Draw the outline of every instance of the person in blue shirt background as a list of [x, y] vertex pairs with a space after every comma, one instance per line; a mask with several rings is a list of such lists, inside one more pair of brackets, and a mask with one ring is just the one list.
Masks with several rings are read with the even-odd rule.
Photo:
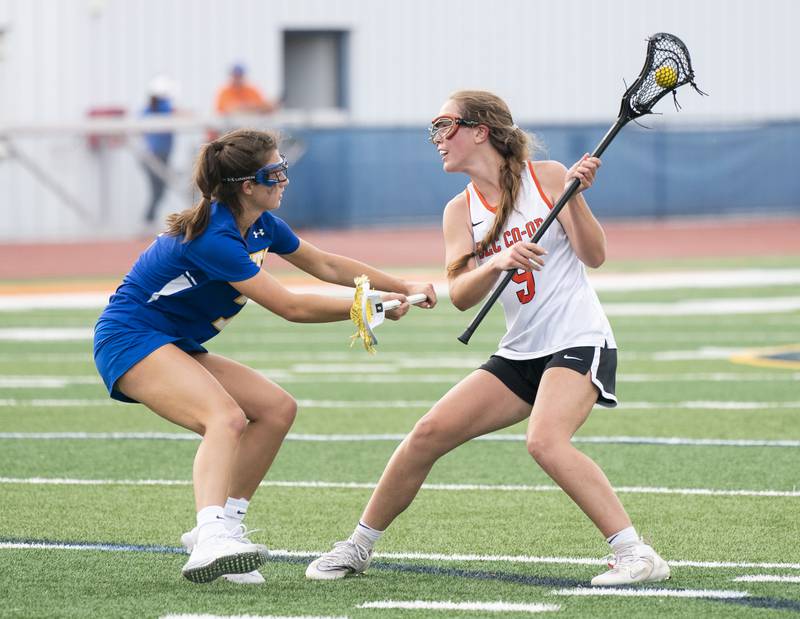
[[[163, 175], [156, 172], [154, 166], [166, 172], [173, 146], [174, 137], [172, 132], [154, 132], [144, 134], [144, 140], [147, 151], [154, 159], [150, 164], [146, 163], [143, 167], [150, 183], [150, 199], [145, 214], [145, 224], [148, 228], [152, 228], [155, 222], [158, 209], [166, 188], [166, 184]], [[148, 86], [148, 104], [141, 114], [145, 117], [159, 115], [171, 115], [175, 112], [172, 101], [173, 93], [173, 84], [166, 76], [160, 75], [153, 78]]]
[[242, 128], [204, 145], [195, 167], [194, 180], [203, 198], [193, 207], [167, 217], [167, 229], [142, 253], [106, 306], [95, 327], [94, 355], [97, 368], [112, 398], [127, 402], [140, 402], [164, 418], [203, 436], [192, 467], [198, 526], [181, 537], [190, 555], [181, 572], [192, 582], [207, 582], [225, 574], [229, 580], [251, 583], [264, 582], [257, 570], [266, 557], [266, 548], [248, 541], [241, 523], [251, 499], [275, 457], [295, 417], [297, 404], [290, 394], [258, 372], [226, 357], [208, 352], [202, 344], [220, 332], [250, 299], [289, 321], [317, 323], [349, 319], [350, 299], [292, 292], [260, 266], [267, 251], [276, 253], [298, 268], [326, 282], [352, 286], [355, 277], [366, 273], [375, 289], [389, 291], [384, 298], [404, 301], [386, 316], [397, 320], [408, 311], [407, 294], [425, 293], [422, 307], [433, 308], [437, 299], [431, 284], [406, 282], [348, 257], [327, 253], [300, 238], [274, 213], [288, 184], [286, 159], [279, 153], [276, 134]]

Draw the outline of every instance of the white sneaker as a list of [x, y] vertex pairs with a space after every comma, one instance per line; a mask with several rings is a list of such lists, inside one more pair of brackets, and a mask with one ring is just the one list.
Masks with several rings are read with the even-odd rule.
[[615, 552], [609, 565], [611, 569], [593, 578], [591, 582], [592, 586], [610, 586], [663, 581], [670, 578], [670, 569], [667, 563], [647, 544], [641, 541], [637, 541], [619, 547]]
[[306, 578], [316, 580], [330, 580], [343, 578], [350, 574], [361, 574], [369, 567], [372, 557], [372, 550], [363, 548], [350, 539], [335, 543], [333, 549], [312, 562], [306, 569]]
[[195, 536], [191, 536], [191, 532], [182, 536], [182, 543], [189, 534], [187, 541], [194, 541], [189, 559], [182, 569], [182, 574], [191, 581], [197, 583], [210, 582], [223, 575], [242, 574], [248, 573], [262, 565], [267, 558], [268, 552], [265, 546], [252, 543], [240, 536], [236, 536], [228, 532], [212, 536], [198, 543]]
[[[262, 574], [257, 569], [250, 572], [239, 574], [223, 574], [222, 578], [230, 582], [241, 584], [264, 584], [265, 580]], [[198, 528], [196, 527], [191, 530], [181, 535], [181, 543], [186, 549], [188, 553], [191, 553], [196, 543]], [[251, 541], [245, 537], [248, 532], [243, 525], [238, 525], [232, 532], [236, 537], [237, 535], [243, 540], [248, 543]]]

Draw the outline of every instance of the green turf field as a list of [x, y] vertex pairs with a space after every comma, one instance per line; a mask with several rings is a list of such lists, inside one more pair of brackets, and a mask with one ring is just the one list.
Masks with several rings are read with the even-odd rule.
[[[637, 588], [649, 596], [586, 595], [589, 579], [603, 569], [606, 542], [579, 510], [544, 475], [526, 452], [522, 424], [462, 447], [440, 460], [414, 504], [384, 535], [367, 575], [329, 583], [304, 580], [307, 561], [349, 534], [397, 442], [438, 397], [491, 353], [503, 329], [501, 312], [494, 310], [466, 348], [455, 340], [476, 310], [461, 314], [445, 298], [432, 313], [414, 308], [405, 320], [380, 327], [378, 355], [348, 347], [351, 324], [293, 325], [251, 305], [208, 346], [262, 371], [290, 391], [301, 404], [297, 422], [249, 511], [248, 524], [262, 530], [253, 537], [273, 550], [273, 559], [262, 569], [267, 585], [192, 584], [181, 577], [180, 535], [194, 524], [190, 466], [198, 441], [139, 406], [109, 401], [92, 363], [90, 329], [99, 310], [0, 311], [0, 617], [161, 617], [170, 615], [384, 617], [524, 617], [537, 610], [563, 617], [627, 616], [753, 617], [800, 612], [800, 359], [763, 367], [730, 360], [741, 349], [800, 346], [800, 310], [673, 316], [652, 313], [610, 316], [620, 349], [617, 410], [596, 409], [575, 442], [603, 467], [640, 531], [674, 567], [671, 581]], [[607, 307], [800, 298], [800, 283], [760, 287], [682, 288], [600, 293]], [[377, 608], [379, 602], [496, 603], [481, 610]], [[741, 264], [696, 262], [696, 268], [798, 268], [798, 260]], [[621, 272], [645, 271], [640, 264], [612, 265]], [[75, 339], [46, 339], [56, 333]]]

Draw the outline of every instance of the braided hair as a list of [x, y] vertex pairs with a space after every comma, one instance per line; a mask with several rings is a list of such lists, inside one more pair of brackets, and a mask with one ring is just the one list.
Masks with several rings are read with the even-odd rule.
[[509, 108], [501, 98], [487, 91], [462, 90], [453, 93], [449, 98], [457, 103], [464, 119], [478, 122], [489, 129], [489, 143], [503, 158], [500, 170], [501, 197], [492, 227], [478, 244], [475, 250], [458, 258], [448, 265], [447, 272], [451, 275], [463, 268], [471, 258], [484, 251], [498, 238], [513, 209], [520, 191], [524, 169], [527, 161], [531, 156], [531, 151], [538, 149], [537, 141], [514, 123]]

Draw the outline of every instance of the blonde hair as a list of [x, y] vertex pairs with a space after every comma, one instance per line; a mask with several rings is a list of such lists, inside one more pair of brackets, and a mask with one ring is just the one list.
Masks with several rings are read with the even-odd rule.
[[504, 158], [500, 170], [501, 197], [492, 227], [478, 244], [474, 251], [455, 260], [447, 268], [448, 274], [453, 274], [463, 268], [471, 258], [486, 250], [491, 243], [497, 239], [515, 205], [521, 186], [524, 168], [533, 151], [538, 150], [538, 141], [514, 124], [511, 113], [506, 103], [499, 97], [487, 91], [463, 90], [452, 93], [450, 99], [458, 104], [461, 115], [465, 120], [475, 121], [489, 128], [489, 143]]
[[190, 241], [203, 233], [208, 225], [211, 214], [211, 204], [214, 200], [225, 203], [237, 219], [243, 210], [237, 197], [241, 182], [227, 182], [222, 179], [249, 176], [263, 166], [270, 154], [278, 148], [278, 136], [274, 132], [240, 129], [226, 134], [219, 138], [204, 145], [195, 164], [193, 179], [202, 196], [199, 202], [192, 207], [167, 217], [167, 234], [184, 237], [184, 242]]

